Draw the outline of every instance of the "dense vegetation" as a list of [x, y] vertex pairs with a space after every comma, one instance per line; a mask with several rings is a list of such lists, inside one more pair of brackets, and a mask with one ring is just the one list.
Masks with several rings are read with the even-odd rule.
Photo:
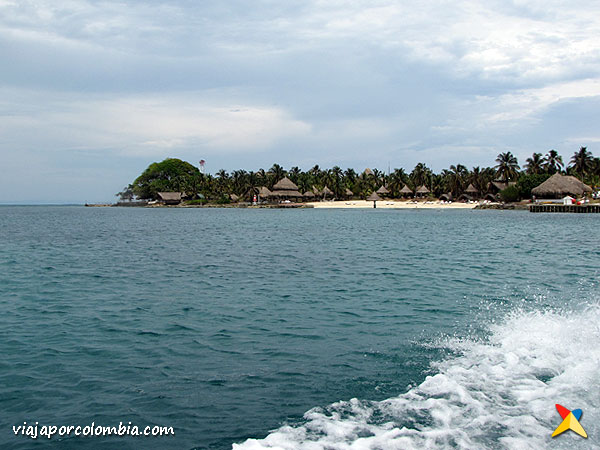
[[198, 168], [182, 160], [171, 158], [150, 165], [136, 180], [116, 196], [128, 201], [136, 197], [142, 199], [157, 199], [157, 192], [166, 191], [185, 192], [189, 198], [198, 201], [227, 202], [231, 193], [243, 198], [254, 188], [265, 186], [270, 189], [277, 181], [286, 176], [297, 184], [301, 193], [314, 188], [321, 190], [326, 186], [338, 197], [342, 197], [348, 188], [358, 197], [364, 198], [382, 186], [386, 186], [394, 198], [406, 184], [413, 191], [424, 184], [436, 198], [445, 193], [451, 193], [456, 199], [471, 184], [481, 193], [487, 192], [490, 181], [516, 181], [515, 185], [501, 195], [507, 202], [531, 197], [531, 189], [555, 173], [565, 173], [574, 175], [593, 187], [600, 186], [600, 158], [593, 157], [586, 147], [581, 147], [573, 156], [566, 168], [561, 156], [552, 149], [545, 155], [535, 153], [527, 159], [522, 171], [515, 156], [508, 152], [499, 154], [494, 167], [475, 167], [470, 170], [462, 164], [453, 165], [436, 174], [423, 163], [418, 163], [410, 173], [399, 167], [389, 173], [376, 169], [368, 169], [360, 173], [351, 168], [344, 170], [337, 166], [330, 169], [322, 169], [317, 165], [306, 171], [293, 167], [288, 170], [276, 163], [268, 170], [261, 169], [255, 171], [236, 170], [230, 174], [221, 169], [214, 175], [201, 173]]

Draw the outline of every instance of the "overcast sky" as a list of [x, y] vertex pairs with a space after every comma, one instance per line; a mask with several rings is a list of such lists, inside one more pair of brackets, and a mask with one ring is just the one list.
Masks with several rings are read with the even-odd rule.
[[205, 158], [207, 171], [268, 168], [275, 162], [287, 167], [338, 166], [362, 170], [366, 167], [411, 169], [419, 161], [438, 171], [452, 164], [491, 166], [499, 152], [512, 151], [522, 164], [531, 153], [556, 149], [567, 161], [581, 145], [600, 157], [600, 2], [576, 0], [490, 1], [289, 0], [171, 1], [0, 0], [0, 152], [1, 158], [0, 201], [32, 203], [109, 201], [152, 162], [175, 156], [195, 164]]

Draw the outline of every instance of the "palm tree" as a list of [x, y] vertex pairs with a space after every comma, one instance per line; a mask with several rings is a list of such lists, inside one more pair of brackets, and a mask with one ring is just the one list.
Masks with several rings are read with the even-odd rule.
[[539, 174], [543, 172], [546, 165], [546, 158], [543, 157], [541, 153], [536, 153], [534, 152], [530, 158], [527, 158], [525, 167], [527, 174]]
[[280, 180], [286, 175], [286, 172], [281, 165], [275, 163], [269, 170], [268, 173], [270, 179], [270, 183], [268, 183], [272, 186]]
[[571, 167], [581, 178], [589, 172], [592, 168], [593, 161], [593, 157], [591, 153], [587, 151], [587, 147], [580, 147], [580, 150], [574, 153], [573, 157], [571, 159]]
[[418, 163], [410, 174], [409, 178], [412, 184], [413, 184], [412, 188], [415, 189], [422, 185], [430, 185], [432, 171], [426, 165], [422, 163]]
[[449, 170], [445, 177], [447, 181], [447, 188], [451, 191], [454, 196], [457, 196], [463, 191], [465, 182], [468, 175], [468, 171], [466, 167], [460, 164], [456, 165], [451, 165]]
[[498, 155], [496, 160], [497, 164], [495, 167], [496, 173], [500, 180], [507, 182], [512, 179], [516, 178], [518, 174], [518, 170], [520, 169], [517, 158], [510, 152], [506, 152]]
[[395, 196], [399, 195], [400, 190], [404, 187], [408, 178], [406, 172], [401, 168], [395, 168], [388, 178], [388, 188], [392, 193]]
[[546, 162], [545, 164], [547, 172], [550, 174], [560, 173], [564, 166], [562, 158], [556, 151], [552, 149], [548, 153], [545, 158]]

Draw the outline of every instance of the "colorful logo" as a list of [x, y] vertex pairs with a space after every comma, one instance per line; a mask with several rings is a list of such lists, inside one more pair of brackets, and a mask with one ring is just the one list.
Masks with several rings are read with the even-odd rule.
[[556, 408], [558, 412], [563, 419], [562, 423], [558, 426], [552, 434], [552, 437], [558, 436], [560, 434], [568, 430], [571, 430], [583, 437], [588, 438], [587, 434], [581, 425], [579, 421], [582, 415], [582, 409], [576, 409], [572, 411], [564, 407], [559, 404], [555, 404]]

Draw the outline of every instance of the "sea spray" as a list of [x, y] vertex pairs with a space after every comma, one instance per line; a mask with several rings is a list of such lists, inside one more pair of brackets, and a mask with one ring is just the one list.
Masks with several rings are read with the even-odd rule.
[[[443, 345], [457, 355], [433, 364], [435, 374], [400, 396], [377, 402], [353, 400], [335, 403], [326, 408], [315, 408], [305, 413], [303, 424], [294, 427], [283, 426], [261, 440], [251, 439], [233, 447], [237, 450], [267, 448], [296, 449], [315, 449], [508, 448], [589, 448], [590, 441], [600, 438], [599, 388], [600, 348], [600, 305], [594, 303], [569, 312], [553, 310], [541, 311], [516, 310], [510, 313], [501, 321], [489, 325], [486, 339], [447, 339]], [[587, 442], [571, 432], [552, 439], [551, 433], [561, 420], [554, 407], [555, 403], [583, 410], [582, 424], [590, 437]]]

